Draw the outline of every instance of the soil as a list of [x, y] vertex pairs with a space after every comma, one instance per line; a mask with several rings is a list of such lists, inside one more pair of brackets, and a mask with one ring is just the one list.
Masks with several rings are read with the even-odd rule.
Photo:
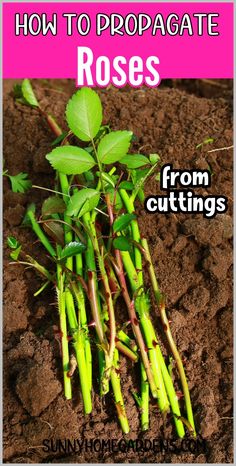
[[[148, 238], [161, 289], [166, 296], [172, 332], [185, 362], [198, 434], [205, 440], [207, 448], [193, 452], [133, 452], [93, 452], [89, 449], [80, 453], [47, 452], [42, 449], [44, 439], [121, 439], [122, 435], [117, 421], [112, 397], [101, 401], [95, 392], [93, 414], [84, 418], [77, 377], [74, 381], [74, 397], [71, 403], [63, 397], [59, 343], [57, 336], [58, 319], [54, 291], [47, 291], [34, 298], [33, 294], [40, 286], [40, 280], [34, 272], [21, 266], [9, 264], [9, 250], [4, 250], [4, 460], [9, 463], [84, 463], [88, 462], [199, 463], [233, 463], [232, 358], [232, 149], [208, 152], [213, 149], [232, 146], [232, 89], [230, 81], [216, 81], [220, 86], [209, 83], [193, 82], [165, 83], [158, 89], [108, 89], [99, 91], [104, 105], [104, 123], [110, 122], [112, 129], [131, 129], [136, 136], [134, 151], [141, 150], [145, 154], [158, 152], [163, 163], [171, 163], [177, 168], [212, 169], [212, 187], [207, 190], [197, 189], [198, 194], [220, 194], [228, 197], [228, 212], [211, 220], [205, 219], [200, 215], [148, 215], [140, 205], [138, 210], [142, 232]], [[37, 111], [15, 103], [12, 94], [13, 81], [4, 81], [4, 161], [9, 173], [27, 172], [34, 184], [53, 188], [53, 173], [44, 157], [50, 150], [54, 137]], [[27, 251], [49, 264], [32, 231], [20, 226], [28, 202], [34, 201], [38, 207], [47, 195], [45, 191], [35, 189], [24, 195], [11, 193], [8, 179], [4, 176], [4, 245], [9, 234], [15, 236], [27, 247]], [[122, 359], [121, 370], [122, 384], [131, 431], [127, 439], [175, 438], [171, 420], [163, 422], [155, 404], [151, 403], [150, 431], [140, 435], [139, 414], [130, 390], [137, 382], [136, 369]], [[42, 107], [54, 115], [65, 128], [63, 116], [67, 99], [75, 90], [73, 81], [35, 81], [33, 85]], [[147, 183], [146, 194], [159, 194], [159, 184], [153, 179]], [[215, 141], [196, 150], [197, 144], [210, 137]], [[158, 310], [153, 305], [153, 320], [160, 329]], [[163, 351], [168, 347], [162, 334]]]

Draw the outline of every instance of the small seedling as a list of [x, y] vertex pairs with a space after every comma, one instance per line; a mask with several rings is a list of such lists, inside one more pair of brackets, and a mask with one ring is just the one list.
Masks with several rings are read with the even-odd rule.
[[[119, 363], [121, 354], [132, 361], [140, 371], [140, 393], [134, 395], [140, 410], [142, 430], [147, 430], [149, 425], [149, 402], [151, 395], [156, 401], [164, 418], [171, 411], [178, 436], [183, 438], [188, 427], [196, 436], [187, 380], [181, 359], [171, 334], [170, 326], [165, 313], [164, 298], [159, 288], [146, 238], [141, 238], [136, 210], [136, 199], [144, 200], [144, 184], [157, 171], [160, 158], [158, 154], [134, 154], [130, 152], [133, 136], [132, 131], [114, 131], [102, 126], [102, 105], [98, 94], [92, 89], [82, 88], [69, 100], [66, 110], [66, 119], [70, 134], [74, 135], [75, 144], [71, 145], [55, 121], [41, 109], [28, 80], [22, 84], [21, 97], [44, 116], [57, 139], [53, 141], [54, 148], [45, 156], [55, 171], [55, 192], [43, 204], [40, 217], [36, 216], [35, 206], [29, 205], [26, 217], [36, 235], [52, 259], [54, 270], [45, 272], [32, 258], [28, 261], [47, 279], [40, 291], [52, 281], [56, 286], [62, 351], [62, 368], [64, 380], [64, 392], [67, 399], [72, 397], [72, 375], [78, 370], [85, 414], [92, 412], [93, 378], [99, 378], [101, 397], [112, 391], [120, 424], [124, 433], [129, 433], [129, 425], [122, 393]], [[180, 378], [175, 388], [170, 370], [159, 345], [160, 337], [154, 327], [148, 285], [145, 281], [144, 269], [148, 264], [151, 286], [160, 312], [160, 316]], [[120, 323], [117, 308], [117, 296], [122, 297], [127, 313], [127, 321]], [[96, 341], [99, 369], [99, 374], [93, 372], [91, 341]], [[15, 252], [19, 244], [9, 237], [8, 244]], [[181, 402], [177, 396], [182, 386], [184, 397]]]
[[24, 193], [29, 190], [32, 186], [32, 184], [31, 180], [28, 179], [28, 175], [27, 173], [23, 173], [21, 172], [16, 175], [9, 175], [7, 170], [5, 171], [4, 171], [3, 175], [8, 177], [11, 183], [11, 188], [14, 193]]

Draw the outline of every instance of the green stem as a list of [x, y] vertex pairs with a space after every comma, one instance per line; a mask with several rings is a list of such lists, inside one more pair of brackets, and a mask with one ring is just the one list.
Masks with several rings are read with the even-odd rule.
[[47, 237], [43, 232], [41, 228], [37, 222], [35, 218], [35, 216], [32, 210], [28, 210], [27, 214], [31, 222], [32, 228], [35, 233], [45, 248], [53, 258], [54, 257], [56, 256], [56, 252], [55, 250], [49, 241]]
[[[93, 212], [92, 220], [90, 214], [85, 214], [88, 228], [91, 234], [92, 246], [94, 251], [97, 258], [103, 284], [105, 291], [105, 297], [107, 304], [108, 308], [109, 320], [109, 328], [110, 332], [108, 352], [106, 355], [106, 370], [104, 371], [104, 375], [109, 382], [113, 361], [115, 348], [116, 328], [115, 315], [112, 297], [112, 294], [110, 288], [105, 266], [103, 254], [100, 251], [97, 236], [95, 225], [95, 220], [96, 216], [94, 212]], [[91, 278], [91, 272], [90, 275]]]
[[127, 434], [130, 431], [128, 421], [125, 410], [124, 402], [121, 390], [120, 376], [118, 370], [119, 372], [119, 354], [117, 349], [115, 349], [114, 354], [114, 358], [112, 367], [111, 372], [111, 382], [113, 390], [119, 421], [122, 429], [123, 433]]
[[147, 240], [146, 238], [142, 238], [141, 241], [142, 246], [145, 252], [144, 254], [145, 258], [147, 261], [148, 269], [151, 282], [155, 298], [158, 304], [160, 303], [162, 296], [162, 295], [160, 291], [156, 276], [152, 262], [151, 256]]
[[[87, 367], [87, 374], [89, 386], [89, 389], [92, 390], [92, 358], [91, 347], [89, 338], [88, 333], [87, 319], [85, 305], [85, 300], [84, 293], [82, 287], [79, 282], [76, 287], [76, 285], [72, 283], [72, 286], [74, 294], [75, 295], [78, 307], [78, 319], [79, 325], [84, 334], [84, 346], [85, 356]], [[76, 263], [80, 262], [79, 254], [76, 258]], [[78, 272], [78, 266], [77, 268], [77, 274]]]
[[121, 342], [122, 342], [132, 350], [132, 351], [137, 352], [138, 348], [135, 342], [135, 340], [130, 338], [123, 330], [119, 330], [117, 334], [117, 336]]
[[[149, 350], [149, 355], [152, 367], [154, 378], [158, 391], [159, 396], [158, 399], [160, 410], [164, 413], [168, 411], [169, 407], [169, 403], [161, 369], [161, 365], [160, 354], [154, 349], [158, 345], [157, 338], [153, 338], [153, 334], [155, 334], [152, 323], [149, 316], [149, 312], [147, 300], [143, 290], [141, 288], [141, 296], [136, 297], [136, 305], [139, 312], [141, 326], [144, 334], [147, 346]], [[143, 287], [143, 276], [142, 255], [139, 248], [135, 246], [135, 265], [136, 271], [134, 271], [131, 262], [132, 262], [130, 256], [126, 253], [126, 265], [128, 265], [127, 272], [130, 267], [133, 278], [136, 272], [136, 277], [135, 282], [138, 283], [138, 287]], [[135, 210], [133, 201], [124, 189], [120, 189], [120, 193], [121, 197], [128, 213], [134, 213]], [[138, 223], [135, 218], [131, 223], [132, 235], [135, 242], [141, 244], [141, 240]], [[133, 282], [132, 286], [134, 290], [135, 285]], [[129, 266], [127, 263], [128, 260]]]
[[[152, 362], [156, 366], [160, 368], [162, 377], [164, 384], [165, 389], [167, 393], [174, 417], [174, 421], [176, 426], [177, 433], [180, 438], [184, 437], [185, 433], [184, 428], [182, 421], [178, 419], [181, 415], [177, 396], [176, 395], [172, 380], [170, 376], [167, 368], [159, 345], [157, 339], [153, 326], [150, 320], [146, 320], [145, 325], [147, 326], [146, 330], [149, 336], [150, 341], [149, 342], [152, 347], [150, 358]], [[154, 370], [154, 375], [155, 373], [157, 377], [158, 372], [156, 373]], [[168, 409], [163, 409], [164, 413]], [[160, 390], [164, 388], [161, 386]]]
[[[102, 396], [109, 392], [109, 381], [107, 377], [107, 370], [110, 364], [108, 356], [108, 343], [105, 336], [104, 329], [104, 324], [103, 320], [101, 316], [101, 307], [98, 290], [98, 281], [97, 277], [96, 268], [95, 255], [93, 245], [90, 235], [87, 235], [87, 248], [85, 252], [85, 258], [88, 276], [88, 289], [89, 297], [93, 319], [95, 323], [95, 327], [98, 339], [99, 349], [99, 359], [100, 363], [99, 367], [102, 372], [100, 375], [100, 391]], [[89, 212], [83, 215], [83, 220], [84, 224], [88, 231], [90, 231], [90, 222], [91, 220]], [[100, 353], [103, 352], [103, 358]], [[101, 361], [103, 360], [103, 364]]]
[[63, 370], [64, 388], [64, 394], [67, 399], [71, 399], [72, 397], [71, 381], [68, 376], [69, 366], [69, 350], [67, 334], [67, 329], [65, 303], [64, 281], [61, 266], [57, 264], [57, 280], [58, 282], [56, 291], [57, 291], [58, 302], [60, 325], [61, 337], [62, 359]]
[[109, 284], [109, 280], [107, 274], [105, 266], [103, 254], [100, 251], [97, 236], [95, 225], [95, 220], [90, 222], [90, 231], [93, 238], [93, 245], [98, 262], [99, 267], [105, 292], [105, 298], [108, 306], [109, 322], [110, 335], [109, 344], [109, 355], [111, 366], [114, 356], [115, 345], [116, 331], [116, 325], [114, 308], [113, 303], [112, 295]]
[[[88, 273], [88, 282], [89, 296], [91, 305], [92, 313], [95, 324], [96, 331], [98, 336], [99, 342], [103, 346], [105, 341], [104, 336], [103, 322], [101, 318], [101, 314], [100, 307], [98, 299], [98, 282], [97, 278], [96, 269], [95, 255], [92, 240], [88, 234], [87, 241], [87, 249], [85, 252], [85, 256]], [[83, 221], [89, 232], [90, 230], [90, 215], [91, 214], [87, 213], [83, 215]]]
[[144, 431], [148, 430], [149, 426], [149, 385], [145, 369], [142, 363], [141, 364], [141, 401], [140, 405], [141, 413], [141, 427], [142, 431]]
[[[142, 255], [140, 249], [136, 247], [134, 248], [135, 260], [135, 266], [137, 274], [138, 280], [138, 286], [141, 287], [143, 286], [142, 260]], [[133, 202], [130, 198], [127, 193], [124, 189], [120, 189], [119, 192], [128, 213], [134, 213], [135, 211]], [[136, 219], [135, 219], [131, 221], [131, 226], [133, 239], [138, 243], [140, 243], [140, 235], [138, 223]]]
[[93, 411], [92, 410], [91, 389], [90, 388], [91, 384], [90, 383], [88, 374], [87, 369], [87, 365], [85, 357], [84, 344], [84, 340], [83, 335], [81, 329], [78, 329], [78, 334], [75, 341], [74, 345], [80, 378], [80, 382], [83, 400], [84, 406], [84, 410], [85, 414], [89, 414]]
[[127, 357], [134, 362], [137, 362], [138, 358], [138, 357], [137, 353], [134, 352], [128, 347], [120, 341], [116, 341], [116, 343], [115, 345], [117, 349]]
[[[142, 300], [138, 297], [135, 302], [140, 319], [141, 326], [143, 330], [148, 351], [152, 369], [154, 380], [158, 390], [158, 400], [161, 412], [167, 412], [169, 404], [162, 375], [159, 354], [155, 350], [155, 345], [157, 341], [156, 336], [153, 339], [153, 327], [147, 311], [144, 306], [146, 306], [146, 300]], [[126, 251], [121, 251], [122, 260], [129, 279], [132, 291], [135, 293], [137, 289], [137, 285], [138, 279], [137, 274], [129, 253]]]
[[127, 308], [132, 327], [133, 332], [140, 350], [141, 357], [142, 359], [150, 386], [153, 398], [158, 398], [158, 393], [156, 384], [154, 378], [153, 373], [147, 353], [142, 334], [136, 314], [134, 302], [130, 298], [127, 287], [121, 257], [121, 253], [119, 250], [115, 250], [117, 264], [114, 264], [115, 268], [120, 284], [122, 292]]
[[[67, 285], [66, 294], [66, 309], [71, 330], [73, 334], [74, 346], [80, 378], [80, 382], [84, 407], [85, 414], [89, 414], [92, 410], [91, 391], [92, 386], [91, 375], [91, 365], [87, 366], [86, 362], [84, 330], [81, 328], [80, 313], [79, 314], [79, 323], [77, 320], [73, 297], [70, 290]], [[65, 227], [65, 244], [69, 244], [73, 239], [73, 233], [70, 227], [72, 223], [71, 218], [64, 214], [64, 221], [67, 225]], [[67, 176], [59, 172], [60, 183], [65, 203], [67, 204], [69, 187]], [[66, 266], [67, 270], [73, 271], [73, 256], [66, 259]], [[83, 306], [82, 300], [83, 296], [77, 296], [77, 300], [78, 304]], [[88, 346], [87, 348], [87, 357], [88, 355]], [[86, 320], [86, 316], [82, 318]]]
[[104, 191], [104, 181], [102, 175], [103, 171], [102, 170], [102, 165], [98, 156], [98, 155], [95, 144], [93, 138], [91, 140], [94, 152], [97, 162], [99, 170], [100, 177], [100, 181], [102, 190], [103, 193]]
[[82, 328], [78, 324], [75, 310], [73, 297], [68, 287], [65, 292], [66, 300], [66, 306], [68, 319], [71, 330], [73, 337], [73, 343], [76, 355], [76, 358], [80, 377], [80, 381], [85, 414], [89, 414], [92, 410], [90, 383], [85, 356], [84, 341], [84, 336]]
[[[179, 418], [181, 415], [178, 401], [173, 384], [172, 380], [168, 372], [160, 347], [157, 343], [157, 338], [152, 324], [145, 314], [141, 319], [142, 326], [146, 336], [147, 336], [147, 340], [148, 348], [152, 348], [149, 352], [150, 359], [152, 363], [152, 368], [155, 375], [155, 380], [159, 381], [163, 379], [165, 387], [174, 416], [174, 420], [176, 427], [177, 432], [179, 437], [181, 438], [185, 435], [184, 427], [182, 422]], [[131, 286], [132, 291], [135, 292], [137, 288], [137, 277], [135, 269], [132, 261], [128, 252], [121, 252], [122, 258]], [[166, 399], [164, 396], [164, 400], [161, 402], [161, 406], [167, 407]], [[161, 371], [162, 378], [160, 376], [160, 369]], [[155, 343], [153, 346], [153, 341]]]

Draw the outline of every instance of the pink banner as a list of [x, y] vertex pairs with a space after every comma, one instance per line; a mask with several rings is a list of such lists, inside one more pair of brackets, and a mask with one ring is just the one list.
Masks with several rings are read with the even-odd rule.
[[[233, 3], [190, 3], [4, 3], [3, 8], [3, 78], [75, 78], [78, 85], [107, 85], [107, 79], [120, 87], [129, 81], [131, 85], [139, 85], [143, 83], [150, 85], [158, 85], [160, 79], [169, 78], [233, 78]], [[83, 67], [86, 61], [87, 67]]]

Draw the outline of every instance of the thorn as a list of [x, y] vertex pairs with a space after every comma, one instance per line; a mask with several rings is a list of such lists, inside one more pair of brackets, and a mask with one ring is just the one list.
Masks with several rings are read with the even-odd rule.
[[56, 340], [61, 340], [63, 336], [63, 332], [58, 330], [59, 331], [55, 331], [54, 333], [54, 336]]
[[118, 337], [115, 337], [115, 342], [119, 342], [120, 341]]
[[67, 341], [70, 342], [73, 338], [73, 336], [67, 335]]
[[93, 272], [89, 270], [88, 270], [87, 274], [88, 272], [88, 278], [91, 280], [93, 277]]
[[113, 294], [117, 292], [119, 288], [115, 282], [114, 279], [113, 281], [111, 277], [109, 280], [109, 284], [111, 291]]
[[73, 353], [70, 357], [70, 362], [69, 360], [70, 368], [68, 372], [67, 371], [67, 375], [70, 379], [72, 377], [76, 369], [77, 365], [77, 363], [76, 358], [74, 354]]
[[155, 348], [158, 344], [154, 339], [152, 342], [152, 343], [154, 347]]
[[136, 326], [138, 326], [138, 321], [136, 317], [132, 319], [133, 324]]
[[121, 372], [121, 370], [116, 368], [115, 367], [115, 372], [119, 375]]
[[184, 397], [183, 393], [181, 391], [177, 391], [176, 394], [178, 400], [179, 400]]
[[86, 326], [91, 327], [96, 327], [96, 324], [94, 320], [92, 321]]
[[144, 346], [145, 352], [148, 353], [149, 349], [147, 346]]

